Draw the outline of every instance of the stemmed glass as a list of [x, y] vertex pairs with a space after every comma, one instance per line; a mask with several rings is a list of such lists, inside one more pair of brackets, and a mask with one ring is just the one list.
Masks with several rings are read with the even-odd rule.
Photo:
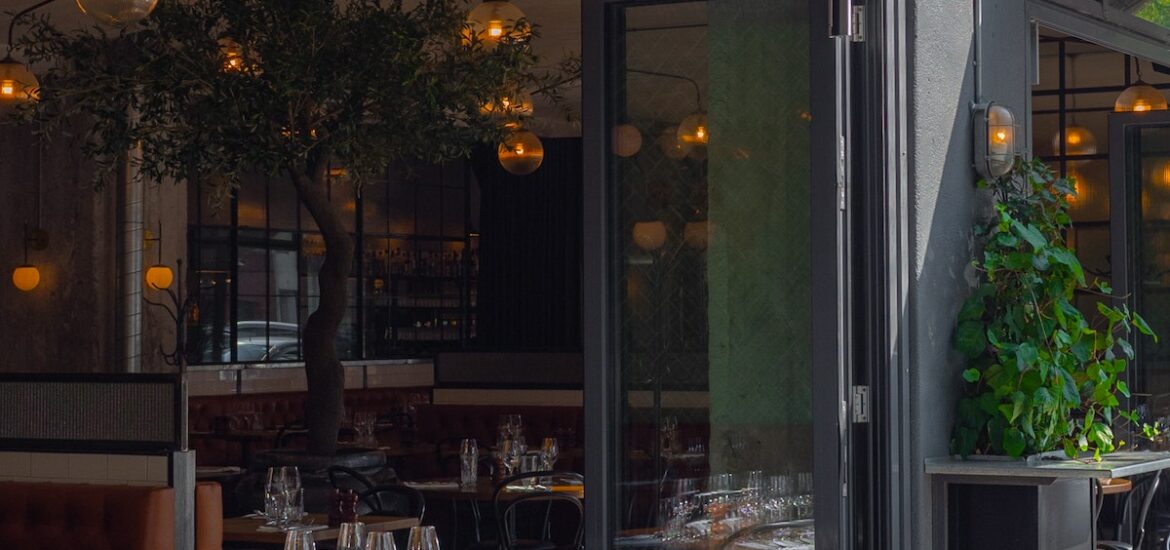
[[272, 467], [268, 469], [265, 490], [265, 502], [264, 515], [267, 525], [273, 525], [286, 526], [300, 520], [304, 516], [303, 509], [301, 482], [298, 469], [294, 467]]
[[397, 550], [395, 541], [391, 532], [370, 532], [367, 536], [364, 550]]
[[541, 450], [542, 464], [541, 468], [546, 471], [552, 471], [556, 464], [559, 452], [559, 444], [557, 439], [553, 437], [547, 437], [543, 439]]
[[311, 530], [307, 529], [299, 529], [295, 528], [287, 531], [285, 539], [284, 550], [316, 550], [316, 547]]
[[365, 534], [365, 525], [359, 521], [355, 523], [342, 523], [339, 530], [337, 550], [362, 550]]
[[407, 550], [440, 550], [439, 544], [434, 526], [417, 526], [411, 528], [408, 539]]
[[377, 414], [372, 411], [355, 411], [353, 418], [353, 426], [355, 431], [357, 443], [366, 446], [376, 446], [377, 442], [374, 435], [377, 421]]

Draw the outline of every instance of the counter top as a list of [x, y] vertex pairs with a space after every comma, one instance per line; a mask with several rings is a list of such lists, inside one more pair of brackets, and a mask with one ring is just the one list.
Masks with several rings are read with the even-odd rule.
[[927, 458], [925, 462], [925, 473], [934, 475], [1069, 479], [1122, 478], [1170, 468], [1170, 453], [1139, 451], [1110, 453], [1097, 462], [1092, 459], [1047, 459], [1030, 462], [1020, 459], [1006, 459], [968, 460], [952, 457]]

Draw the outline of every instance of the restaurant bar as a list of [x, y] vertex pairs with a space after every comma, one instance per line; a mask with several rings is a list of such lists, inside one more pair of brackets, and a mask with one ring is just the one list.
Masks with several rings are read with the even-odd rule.
[[6, 40], [0, 70], [0, 550], [288, 550], [847, 550], [1170, 550], [1170, 301], [1170, 1], [1146, 0], [0, 0]]

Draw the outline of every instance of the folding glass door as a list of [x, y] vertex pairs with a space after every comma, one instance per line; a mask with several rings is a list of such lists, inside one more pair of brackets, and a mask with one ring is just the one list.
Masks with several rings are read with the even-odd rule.
[[605, 151], [594, 194], [599, 209], [585, 215], [603, 227], [592, 250], [603, 250], [604, 261], [586, 267], [586, 325], [601, 327], [586, 336], [588, 367], [604, 369], [587, 388], [587, 406], [599, 405], [607, 416], [592, 423], [589, 447], [595, 458], [587, 468], [591, 537], [604, 533], [604, 547], [718, 548], [730, 539], [771, 547], [804, 544], [837, 549], [848, 528], [845, 500], [847, 420], [843, 418], [847, 374], [845, 237], [843, 141], [843, 42], [829, 38], [825, 3], [787, 0], [701, 0], [668, 2], [593, 2], [598, 11], [585, 24], [603, 27], [602, 89], [585, 89], [586, 121], [592, 98], [603, 104], [605, 127], [585, 126], [605, 137], [592, 143]]

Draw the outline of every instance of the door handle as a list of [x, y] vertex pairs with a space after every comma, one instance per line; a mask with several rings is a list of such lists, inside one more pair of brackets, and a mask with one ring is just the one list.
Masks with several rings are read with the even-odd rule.
[[829, 18], [828, 33], [830, 37], [847, 36], [851, 36], [853, 32], [852, 24], [853, 0], [828, 0], [828, 14]]

